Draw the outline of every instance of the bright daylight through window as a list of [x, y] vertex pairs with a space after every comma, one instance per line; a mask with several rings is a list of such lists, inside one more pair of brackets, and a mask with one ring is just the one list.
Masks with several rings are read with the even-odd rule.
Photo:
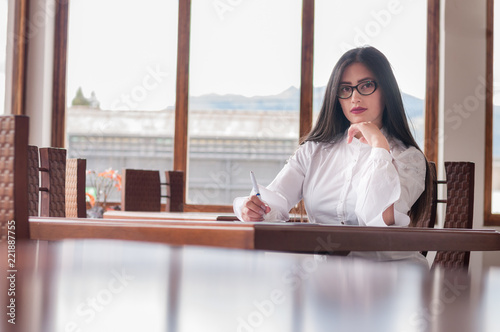
[[271, 0], [233, 1], [224, 6], [217, 2], [201, 0], [192, 0], [191, 21], [189, 115], [189, 138], [188, 203], [199, 204], [232, 204], [234, 197], [247, 195], [252, 189], [248, 171], [253, 170], [260, 184], [267, 186], [298, 146], [301, 49], [301, 0]]
[[493, 70], [493, 135], [492, 149], [493, 151], [492, 166], [492, 190], [491, 213], [500, 213], [500, 4], [496, 0], [494, 8], [494, 38], [493, 45], [494, 49]]
[[[147, 0], [143, 1], [121, 0], [72, 0], [69, 4], [68, 58], [67, 87], [67, 114], [66, 142], [69, 158], [87, 158], [87, 168], [99, 173], [109, 170], [121, 172], [124, 167], [159, 170], [162, 175], [165, 170], [171, 170], [173, 163], [173, 148], [178, 5], [176, 0]], [[111, 200], [120, 201], [119, 193], [115, 191]]]
[[[410, 126], [421, 149], [423, 150], [425, 113], [424, 108], [426, 80], [427, 10], [426, 1], [357, 0], [353, 1], [345, 1], [340, 5], [337, 1], [323, 0], [315, 0], [314, 95], [313, 104], [315, 115], [319, 112], [326, 85], [335, 64], [343, 53], [352, 48], [367, 45], [374, 46], [386, 55], [392, 66], [397, 80], [402, 92], [403, 100], [407, 114], [411, 121]], [[356, 15], [346, 15], [346, 13], [356, 13]]]

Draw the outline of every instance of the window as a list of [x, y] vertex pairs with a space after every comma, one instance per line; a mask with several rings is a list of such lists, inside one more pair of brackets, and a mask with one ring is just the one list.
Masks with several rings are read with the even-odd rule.
[[[397, 80], [401, 90], [406, 111], [410, 120], [410, 127], [419, 146], [424, 149], [424, 111], [426, 81], [427, 9], [426, 1], [407, 1], [403, 2], [387, 0], [358, 0], [339, 3], [327, 0], [315, 0], [315, 24], [314, 81], [313, 109], [316, 116], [320, 109], [326, 86], [334, 66], [342, 54], [351, 48], [367, 45], [374, 46], [386, 55], [393, 68]], [[348, 15], [344, 13], [356, 13], [356, 15]]]
[[493, 63], [494, 67], [493, 76], [493, 121], [492, 152], [493, 156], [492, 165], [492, 197], [491, 212], [495, 214], [500, 214], [500, 84], [495, 82], [500, 82], [500, 18], [500, 6], [496, 5], [494, 9], [494, 17], [496, 18], [494, 22], [494, 49], [493, 56], [494, 54]]
[[488, 0], [488, 12], [487, 27], [492, 33], [487, 35], [487, 71], [488, 73], [487, 80], [486, 121], [486, 141], [485, 174], [485, 190], [484, 197], [485, 203], [484, 207], [485, 209], [484, 213], [485, 225], [500, 225], [500, 89], [499, 91], [500, 70], [500, 6], [494, 6], [494, 0]]
[[6, 82], [6, 63], [7, 41], [7, 32], [8, 10], [8, 1], [2, 0], [4, 1], [0, 1], [0, 114], [5, 114], [5, 104]]
[[[152, 155], [174, 155], [173, 168], [187, 172], [187, 211], [231, 211], [231, 201], [235, 196], [248, 194], [250, 187], [249, 170], [253, 170], [262, 185], [268, 184], [297, 146], [299, 135], [307, 133], [310, 126], [310, 102], [314, 85], [314, 108], [318, 110], [322, 97], [321, 90], [342, 50], [338, 44], [356, 46], [364, 38], [387, 54], [395, 69], [402, 91], [416, 98], [418, 109], [412, 119], [418, 141], [422, 143], [423, 97], [428, 95], [426, 125], [431, 124], [430, 116], [437, 120], [437, 99], [439, 51], [439, 0], [428, 0], [429, 8], [426, 17], [426, 4], [421, 2], [367, 1], [362, 3], [366, 11], [356, 11], [361, 17], [345, 30], [333, 25], [333, 17], [342, 11], [323, 0], [225, 1], [184, 0], [141, 3], [119, 1], [102, 3], [76, 0], [71, 2], [68, 44], [67, 121], [67, 145], [70, 155], [86, 157], [91, 168], [113, 167], [170, 168], [172, 157], [165, 157], [157, 167], [145, 157]], [[419, 51], [411, 63], [405, 62], [409, 52], [389, 46], [403, 28], [413, 42], [411, 49]], [[162, 84], [146, 78], [156, 66], [148, 67], [156, 58], [160, 66]], [[53, 146], [63, 146], [62, 137], [53, 133]], [[56, 110], [54, 120], [61, 122], [65, 114]], [[97, 150], [111, 145], [114, 147], [96, 157]], [[58, 29], [56, 38], [65, 37], [65, 29]], [[430, 145], [431, 161], [436, 155], [436, 148]], [[86, 105], [73, 106], [74, 99], [83, 101]], [[154, 82], [159, 84], [152, 93], [149, 88]], [[437, 133], [432, 125], [429, 132], [437, 137]], [[430, 28], [426, 39], [427, 19]], [[106, 23], [112, 16], [114, 25]], [[62, 86], [55, 77], [55, 86]], [[408, 67], [419, 69], [407, 72]], [[425, 69], [431, 73], [425, 78]], [[304, 98], [299, 100], [299, 90]]]
[[227, 5], [220, 7], [220, 2], [193, 0], [191, 7], [191, 36], [189, 94], [189, 146], [187, 186], [188, 190], [187, 202], [194, 204], [230, 205], [236, 196], [248, 195], [252, 187], [249, 175], [250, 170], [254, 171], [259, 182], [264, 185], [269, 184], [298, 145], [299, 129], [301, 26], [302, 0], [258, 0], [247, 2], [234, 2], [233, 6]]
[[164, 171], [172, 169], [174, 122], [178, 1], [172, 0], [122, 1], [74, 0], [69, 5], [68, 47], [66, 144], [69, 157], [87, 158], [87, 167], [99, 172], [107, 169], [138, 168]]

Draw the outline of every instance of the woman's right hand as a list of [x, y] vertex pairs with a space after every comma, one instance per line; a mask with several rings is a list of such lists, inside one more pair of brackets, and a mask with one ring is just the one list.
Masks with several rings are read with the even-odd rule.
[[245, 202], [241, 211], [243, 221], [264, 221], [264, 215], [270, 212], [271, 208], [266, 204], [258, 197], [254, 195], [248, 198]]

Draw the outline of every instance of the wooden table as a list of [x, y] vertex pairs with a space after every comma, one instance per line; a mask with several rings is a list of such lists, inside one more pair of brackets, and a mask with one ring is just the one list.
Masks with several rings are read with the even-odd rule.
[[[16, 243], [16, 261], [15, 272], [10, 272], [5, 255], [0, 261], [0, 266], [3, 276], [0, 280], [0, 295], [1, 311], [0, 330], [40, 332], [51, 331], [135, 331], [161, 332], [280, 331], [368, 331], [399, 332], [434, 331], [445, 332], [467, 331], [500, 332], [500, 322], [496, 313], [500, 303], [500, 269], [485, 270], [475, 281], [465, 274], [448, 273], [438, 270], [429, 272], [412, 265], [397, 263], [377, 263], [338, 256], [294, 255], [257, 251], [194, 247], [172, 247], [167, 245], [141, 242], [101, 240], [66, 240], [57, 242], [33, 241], [29, 243]], [[6, 305], [15, 299], [15, 326], [8, 322], [10, 310]], [[15, 287], [15, 295], [8, 295], [7, 287]], [[0, 247], [0, 253], [6, 253], [7, 246], [4, 242]]]
[[104, 219], [138, 219], [145, 220], [143, 219], [152, 220], [188, 220], [211, 221], [216, 221], [219, 216], [221, 216], [221, 213], [197, 212], [159, 212], [127, 211], [106, 211], [103, 216]]
[[30, 217], [30, 235], [32, 239], [43, 240], [58, 240], [72, 238], [89, 238], [131, 240], [167, 243], [175, 245], [195, 245], [305, 253], [344, 253], [350, 251], [435, 251], [439, 250], [488, 251], [500, 250], [500, 233], [493, 230], [435, 229], [416, 228], [349, 226], [287, 223], [245, 223], [237, 222], [170, 220], [146, 220], [125, 219], [121, 220]]
[[[157, 220], [179, 220], [202, 221], [238, 221], [237, 217], [233, 214], [227, 214], [204, 212], [161, 212], [139, 211], [117, 211], [109, 210], [104, 213], [103, 218], [106, 219], [114, 219]], [[301, 222], [301, 215], [291, 214], [290, 217], [293, 222]], [[302, 221], [307, 219], [305, 216]]]

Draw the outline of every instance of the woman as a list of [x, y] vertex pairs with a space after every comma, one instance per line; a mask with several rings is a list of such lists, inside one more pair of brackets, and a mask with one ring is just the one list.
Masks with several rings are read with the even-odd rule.
[[[380, 226], [408, 226], [411, 219], [414, 223], [422, 216], [428, 197], [425, 184], [430, 180], [427, 170], [427, 161], [411, 134], [406, 117], [399, 88], [387, 58], [374, 47], [361, 47], [349, 51], [342, 56], [334, 68], [328, 84], [322, 107], [316, 124], [282, 170], [267, 188], [263, 188], [263, 201], [256, 196], [235, 198], [234, 211], [241, 221], [282, 220], [288, 220], [288, 211], [302, 199], [310, 222], [329, 224]], [[265, 204], [266, 196], [273, 198], [273, 203]], [[388, 256], [381, 253], [380, 259]]]

